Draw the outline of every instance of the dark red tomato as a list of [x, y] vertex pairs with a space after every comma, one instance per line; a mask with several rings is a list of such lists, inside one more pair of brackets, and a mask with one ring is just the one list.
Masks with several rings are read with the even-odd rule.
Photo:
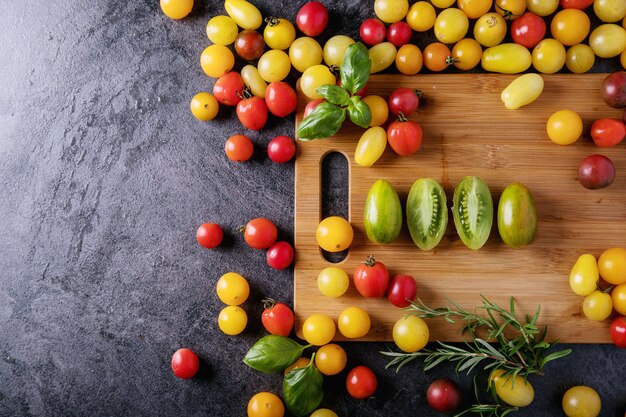
[[284, 163], [290, 161], [294, 156], [296, 152], [296, 146], [293, 140], [286, 136], [277, 136], [269, 142], [267, 151], [270, 159], [275, 162], [280, 163]]
[[360, 36], [364, 43], [371, 45], [375, 45], [381, 43], [385, 38], [387, 31], [384, 23], [380, 20], [376, 18], [369, 18], [362, 23], [360, 27]]
[[560, 6], [564, 9], [573, 8], [583, 10], [590, 6], [592, 3], [593, 5], [594, 0], [560, 0], [559, 2]]
[[183, 348], [178, 350], [172, 355], [171, 366], [173, 372], [178, 378], [185, 379], [190, 379], [198, 372], [200, 363], [196, 354], [191, 350], [187, 348]]
[[623, 141], [626, 137], [626, 124], [620, 120], [608, 118], [595, 120], [591, 127], [591, 135], [594, 142], [598, 147], [612, 147]]
[[397, 120], [389, 124], [387, 131], [388, 141], [393, 150], [398, 154], [402, 156], [406, 156], [414, 153], [419, 150], [422, 140], [422, 129], [416, 122], [403, 120]]
[[266, 254], [266, 257], [268, 265], [273, 268], [279, 270], [285, 269], [289, 267], [293, 261], [294, 257], [294, 250], [292, 246], [287, 242], [283, 241], [279, 241], [270, 246]]
[[602, 94], [603, 99], [608, 106], [615, 108], [621, 108], [626, 107], [626, 71], [616, 71], [606, 76], [603, 81]]
[[546, 25], [544, 19], [530, 12], [526, 12], [520, 17], [512, 21], [511, 26], [511, 35], [514, 42], [530, 49], [534, 48], [544, 37], [546, 32]]
[[221, 243], [223, 239], [223, 230], [219, 224], [211, 223], [204, 223], [198, 227], [196, 234], [196, 238], [198, 243], [203, 247], [208, 248], [213, 248], [218, 247]]
[[229, 106], [236, 106], [243, 97], [243, 91], [245, 87], [242, 78], [238, 72], [232, 71], [218, 78], [213, 88], [213, 94], [217, 101], [221, 104]]
[[398, 48], [410, 42], [412, 35], [412, 29], [407, 23], [403, 21], [399, 21], [391, 24], [387, 30], [387, 40], [391, 43]]
[[247, 223], [244, 230], [244, 238], [250, 247], [257, 249], [267, 249], [276, 241], [277, 235], [277, 228], [271, 221], [265, 218], [255, 218]]
[[254, 30], [247, 29], [240, 32], [235, 39], [234, 45], [236, 53], [243, 59], [249, 61], [253, 61], [259, 59], [265, 50], [265, 42], [263, 36]]
[[388, 270], [384, 264], [375, 260], [371, 255], [365, 262], [356, 267], [354, 274], [354, 283], [357, 290], [363, 297], [372, 298], [383, 297], [387, 290], [389, 283], [389, 274]]
[[353, 398], [360, 399], [365, 399], [371, 397], [375, 392], [377, 388], [377, 380], [376, 376], [372, 370], [364, 366], [357, 366], [348, 373], [346, 381], [346, 385], [348, 392]]
[[612, 322], [610, 326], [610, 331], [612, 340], [614, 344], [618, 347], [622, 348], [626, 348], [626, 317], [616, 317]]
[[415, 280], [411, 275], [399, 274], [392, 278], [390, 282], [387, 296], [390, 302], [395, 306], [401, 308], [409, 306], [412, 300], [414, 302], [417, 292], [417, 285]]
[[310, 37], [314, 37], [317, 36], [323, 32], [328, 22], [328, 11], [322, 3], [315, 1], [311, 1], [302, 6], [297, 15], [296, 19], [296, 23], [299, 29], [305, 34]]
[[389, 97], [388, 102], [390, 112], [396, 116], [402, 113], [403, 116], [407, 117], [414, 113], [419, 106], [419, 97], [421, 93], [417, 90], [413, 90], [409, 88], [402, 87], [394, 90]]
[[241, 100], [237, 105], [237, 116], [242, 124], [249, 129], [254, 130], [259, 130], [264, 127], [267, 121], [268, 113], [268, 109], [265, 100], [256, 96], [255, 96]]
[[282, 82], [272, 82], [267, 86], [265, 94], [265, 100], [268, 110], [273, 114], [279, 117], [284, 117], [296, 110], [297, 102], [297, 96], [293, 88], [288, 83], [280, 81]]
[[231, 161], [238, 162], [244, 162], [249, 160], [252, 156], [254, 151], [254, 147], [253, 143], [247, 136], [238, 134], [230, 137], [225, 143], [225, 152], [227, 156]]
[[305, 107], [304, 113], [303, 117], [306, 117], [321, 103], [326, 101], [323, 99], [317, 99], [310, 101]]
[[603, 155], [592, 155], [583, 159], [579, 165], [578, 176], [579, 183], [586, 188], [592, 190], [604, 188], [610, 185], [614, 181], [615, 175], [615, 169], [614, 165], [610, 159]]
[[284, 303], [277, 303], [273, 300], [269, 299], [264, 301], [264, 306], [265, 308], [262, 314], [262, 323], [265, 328], [270, 334], [288, 337], [290, 334], [294, 324], [294, 314], [290, 308]]
[[458, 408], [461, 400], [460, 390], [454, 382], [446, 379], [436, 379], [429, 387], [427, 391], [427, 403], [435, 410], [441, 412], [448, 412], [453, 411]]

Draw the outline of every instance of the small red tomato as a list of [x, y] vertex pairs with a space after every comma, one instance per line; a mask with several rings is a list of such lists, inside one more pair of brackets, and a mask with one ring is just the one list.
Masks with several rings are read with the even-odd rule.
[[328, 22], [328, 10], [322, 3], [315, 1], [311, 1], [301, 7], [296, 17], [296, 23], [299, 29], [305, 34], [310, 37], [314, 37], [317, 36], [323, 32]]
[[612, 161], [607, 157], [603, 155], [590, 155], [582, 160], [579, 166], [578, 175], [579, 183], [586, 188], [592, 190], [604, 188], [612, 184], [615, 178], [615, 167]]
[[235, 106], [242, 100], [244, 87], [244, 83], [239, 73], [234, 71], [232, 71], [218, 78], [213, 88], [213, 94], [217, 101], [221, 104], [229, 106]]
[[393, 277], [390, 282], [387, 296], [390, 302], [396, 307], [403, 308], [409, 306], [412, 300], [414, 302], [417, 292], [417, 285], [415, 279], [409, 275], [400, 274]]
[[375, 45], [381, 43], [385, 38], [387, 30], [383, 22], [376, 18], [369, 18], [363, 22], [360, 26], [360, 36], [364, 43], [368, 45]]
[[268, 145], [268, 155], [271, 160], [278, 163], [284, 163], [290, 161], [296, 153], [296, 146], [293, 140], [286, 136], [278, 136], [273, 138]]
[[265, 328], [270, 334], [288, 337], [294, 325], [294, 313], [285, 303], [277, 303], [273, 300], [269, 299], [264, 301], [264, 310], [262, 314], [262, 323]]
[[304, 111], [303, 118], [307, 117], [317, 106], [326, 101], [323, 99], [316, 99], [307, 103], [307, 104]]
[[399, 155], [406, 156], [414, 153], [419, 150], [422, 142], [422, 129], [418, 123], [401, 118], [389, 124], [387, 131], [388, 142], [393, 150]]
[[190, 379], [198, 372], [200, 363], [197, 355], [191, 350], [187, 348], [183, 348], [178, 350], [172, 355], [171, 366], [173, 372], [178, 378], [185, 379]]
[[389, 111], [397, 117], [401, 112], [404, 117], [408, 117], [416, 111], [419, 106], [419, 99], [422, 93], [418, 90], [413, 90], [409, 88], [402, 87], [394, 90], [390, 95], [388, 99]]
[[398, 48], [410, 42], [412, 35], [412, 29], [407, 23], [403, 21], [399, 21], [391, 24], [387, 30], [387, 40], [391, 43]]
[[461, 399], [460, 390], [454, 382], [446, 379], [436, 379], [429, 387], [427, 391], [427, 403], [435, 410], [441, 412], [449, 412], [454, 410], [459, 406]]
[[372, 298], [383, 297], [387, 290], [389, 282], [389, 274], [388, 270], [384, 264], [375, 260], [373, 256], [369, 256], [366, 261], [358, 266], [355, 270], [353, 279], [357, 290], [363, 297]]
[[231, 161], [238, 162], [243, 162], [247, 161], [252, 157], [254, 150], [254, 146], [252, 141], [245, 135], [238, 134], [230, 137], [225, 143], [225, 152], [227, 156]]
[[211, 223], [205, 223], [198, 227], [196, 234], [196, 238], [198, 243], [202, 246], [206, 248], [213, 248], [218, 247], [221, 243], [223, 239], [223, 230], [219, 224]]
[[250, 247], [257, 249], [268, 249], [276, 240], [278, 231], [275, 225], [269, 220], [265, 218], [255, 218], [247, 223], [244, 229], [244, 238]]
[[626, 348], [626, 317], [616, 317], [612, 322], [610, 326], [610, 331], [612, 340], [614, 344], [618, 347], [622, 348]]
[[520, 17], [512, 21], [511, 26], [511, 35], [513, 42], [514, 42], [530, 49], [534, 48], [544, 37], [546, 32], [546, 25], [544, 19], [531, 12], [526, 12]]
[[293, 261], [294, 257], [294, 250], [292, 246], [288, 242], [282, 241], [278, 241], [270, 246], [266, 254], [266, 259], [269, 266], [275, 269], [280, 270], [285, 269], [289, 267]]
[[364, 366], [357, 366], [348, 373], [346, 381], [346, 385], [348, 392], [353, 398], [360, 399], [365, 399], [371, 397], [377, 389], [377, 380], [376, 376], [372, 370]]
[[599, 147], [612, 147], [623, 141], [626, 137], [626, 124], [620, 120], [607, 118], [597, 120], [592, 124], [590, 133], [595, 144]]
[[256, 96], [255, 96], [241, 100], [237, 105], [237, 116], [242, 124], [249, 129], [254, 130], [259, 130], [264, 127], [267, 121], [268, 113], [268, 109], [265, 100]]
[[265, 94], [265, 100], [268, 110], [273, 114], [279, 117], [284, 117], [296, 110], [297, 102], [297, 96], [293, 88], [288, 83], [280, 81], [282, 82], [272, 82], [267, 86]]
[[254, 30], [247, 29], [240, 32], [235, 39], [234, 45], [236, 53], [243, 59], [249, 61], [253, 61], [259, 59], [265, 50], [265, 44], [263, 36]]
[[594, 0], [560, 0], [559, 2], [560, 6], [564, 9], [573, 8], [583, 10], [590, 6], [592, 3], [593, 5]]

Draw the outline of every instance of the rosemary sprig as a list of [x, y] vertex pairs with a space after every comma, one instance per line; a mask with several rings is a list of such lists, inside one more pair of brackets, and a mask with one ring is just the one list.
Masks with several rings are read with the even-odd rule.
[[457, 414], [453, 417], [459, 417], [469, 413], [478, 414], [482, 417], [503, 417], [510, 413], [518, 410], [518, 407], [515, 407], [501, 404], [493, 388], [490, 390], [493, 397], [494, 403], [490, 404], [481, 403], [478, 390], [478, 387], [476, 383], [476, 378], [474, 378], [474, 392], [477, 403], [460, 413]]

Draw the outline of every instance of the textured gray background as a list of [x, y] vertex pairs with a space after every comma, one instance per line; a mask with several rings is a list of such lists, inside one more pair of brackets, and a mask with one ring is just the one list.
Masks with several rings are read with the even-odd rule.
[[[213, 81], [204, 76], [197, 59], [207, 43], [204, 27], [209, 17], [223, 13], [221, 2], [197, 1], [192, 17], [174, 22], [161, 14], [157, 0], [70, 1], [4, 0], [0, 2], [0, 277], [0, 416], [46, 415], [97, 416], [142, 415], [183, 416], [242, 416], [249, 398], [260, 390], [280, 392], [281, 377], [258, 374], [240, 363], [245, 352], [263, 332], [258, 320], [263, 296], [292, 303], [292, 271], [275, 272], [266, 265], [263, 252], [248, 249], [234, 229], [257, 215], [269, 217], [279, 225], [281, 239], [293, 240], [293, 164], [273, 164], [264, 153], [264, 147], [275, 134], [293, 134], [293, 120], [271, 118], [267, 128], [250, 136], [259, 145], [253, 162], [238, 165], [229, 162], [222, 151], [225, 138], [241, 130], [231, 109], [224, 109], [213, 123], [196, 122], [188, 110], [189, 99], [199, 90], [211, 91]], [[437, 415], [425, 405], [425, 389], [435, 376], [454, 376], [449, 367], [425, 374], [417, 362], [398, 373], [384, 369], [385, 361], [377, 352], [391, 346], [385, 343], [353, 343], [344, 345], [349, 353], [349, 367], [363, 363], [376, 370], [381, 384], [375, 398], [363, 402], [348, 398], [343, 385], [344, 375], [326, 379], [326, 404], [342, 416]], [[626, 407], [626, 351], [609, 346], [575, 346], [571, 357], [547, 368], [548, 376], [533, 380], [537, 395], [534, 404], [518, 416], [559, 416], [561, 395], [570, 385], [585, 384], [595, 387], [604, 400], [603, 416], [622, 416]], [[213, 291], [216, 278], [232, 269], [249, 278], [253, 291], [245, 306], [251, 322], [240, 337], [226, 337], [217, 329], [216, 318], [222, 306]], [[330, 1], [331, 27], [356, 38], [360, 21], [373, 15], [371, 2]], [[184, 345], [195, 350], [202, 359], [201, 376], [187, 382], [174, 378], [169, 365], [172, 352]], [[219, 222], [227, 232], [224, 246], [216, 250], [204, 250], [195, 243], [195, 228], [204, 221]], [[292, 20], [303, 1], [258, 2], [264, 15], [277, 13]], [[469, 402], [471, 378], [457, 377]], [[334, 196], [343, 176], [328, 182]], [[604, 68], [616, 68], [615, 59]]]

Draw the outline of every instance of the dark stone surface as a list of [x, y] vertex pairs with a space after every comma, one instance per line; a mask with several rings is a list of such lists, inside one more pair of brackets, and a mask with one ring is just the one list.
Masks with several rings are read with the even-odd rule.
[[[197, 60], [206, 44], [205, 25], [209, 17], [223, 13], [221, 2], [197, 1], [192, 17], [174, 22], [160, 12], [157, 0], [67, 1], [5, 1], [0, 16], [2, 31], [0, 46], [0, 286], [0, 415], [135, 416], [244, 416], [247, 400], [256, 392], [266, 390], [280, 393], [281, 376], [256, 373], [241, 363], [242, 355], [263, 332], [258, 319], [265, 296], [292, 303], [292, 271], [271, 271], [264, 261], [264, 252], [247, 248], [235, 229], [252, 217], [265, 216], [277, 221], [281, 238], [292, 241], [294, 196], [293, 164], [275, 165], [264, 154], [264, 146], [277, 134], [293, 135], [294, 121], [273, 119], [262, 132], [249, 134], [259, 148], [252, 162], [238, 165], [228, 162], [222, 153], [225, 138], [241, 130], [231, 109], [222, 110], [218, 120], [205, 124], [194, 120], [188, 109], [189, 99], [199, 90], [211, 91], [212, 81], [204, 75]], [[400, 374], [384, 369], [385, 361], [377, 352], [389, 348], [389, 343], [346, 343], [350, 365], [365, 364], [376, 370], [381, 384], [375, 398], [359, 402], [346, 396], [342, 376], [327, 378], [325, 404], [342, 416], [438, 415], [425, 405], [425, 388], [437, 376], [455, 377], [449, 366], [425, 374], [418, 363], [407, 366]], [[594, 386], [604, 400], [603, 416], [622, 416], [626, 407], [626, 351], [609, 346], [575, 345], [573, 355], [547, 368], [547, 377], [532, 379], [537, 393], [534, 404], [518, 416], [560, 416], [560, 397], [567, 387], [579, 384]], [[253, 291], [245, 306], [251, 321], [243, 336], [225, 337], [215, 323], [222, 306], [213, 289], [219, 275], [232, 269], [248, 277]], [[332, 31], [356, 37], [359, 22], [372, 15], [373, 2], [348, 1], [330, 2]], [[195, 350], [202, 359], [201, 375], [189, 382], [173, 378], [169, 364], [172, 352], [184, 345]], [[224, 245], [216, 250], [204, 250], [195, 243], [195, 227], [208, 220], [222, 224], [227, 233]], [[275, 13], [293, 20], [302, 1], [266, 1], [257, 1], [264, 15]], [[461, 375], [458, 379], [469, 401], [471, 378]], [[616, 60], [611, 60], [606, 68], [616, 67]]]

